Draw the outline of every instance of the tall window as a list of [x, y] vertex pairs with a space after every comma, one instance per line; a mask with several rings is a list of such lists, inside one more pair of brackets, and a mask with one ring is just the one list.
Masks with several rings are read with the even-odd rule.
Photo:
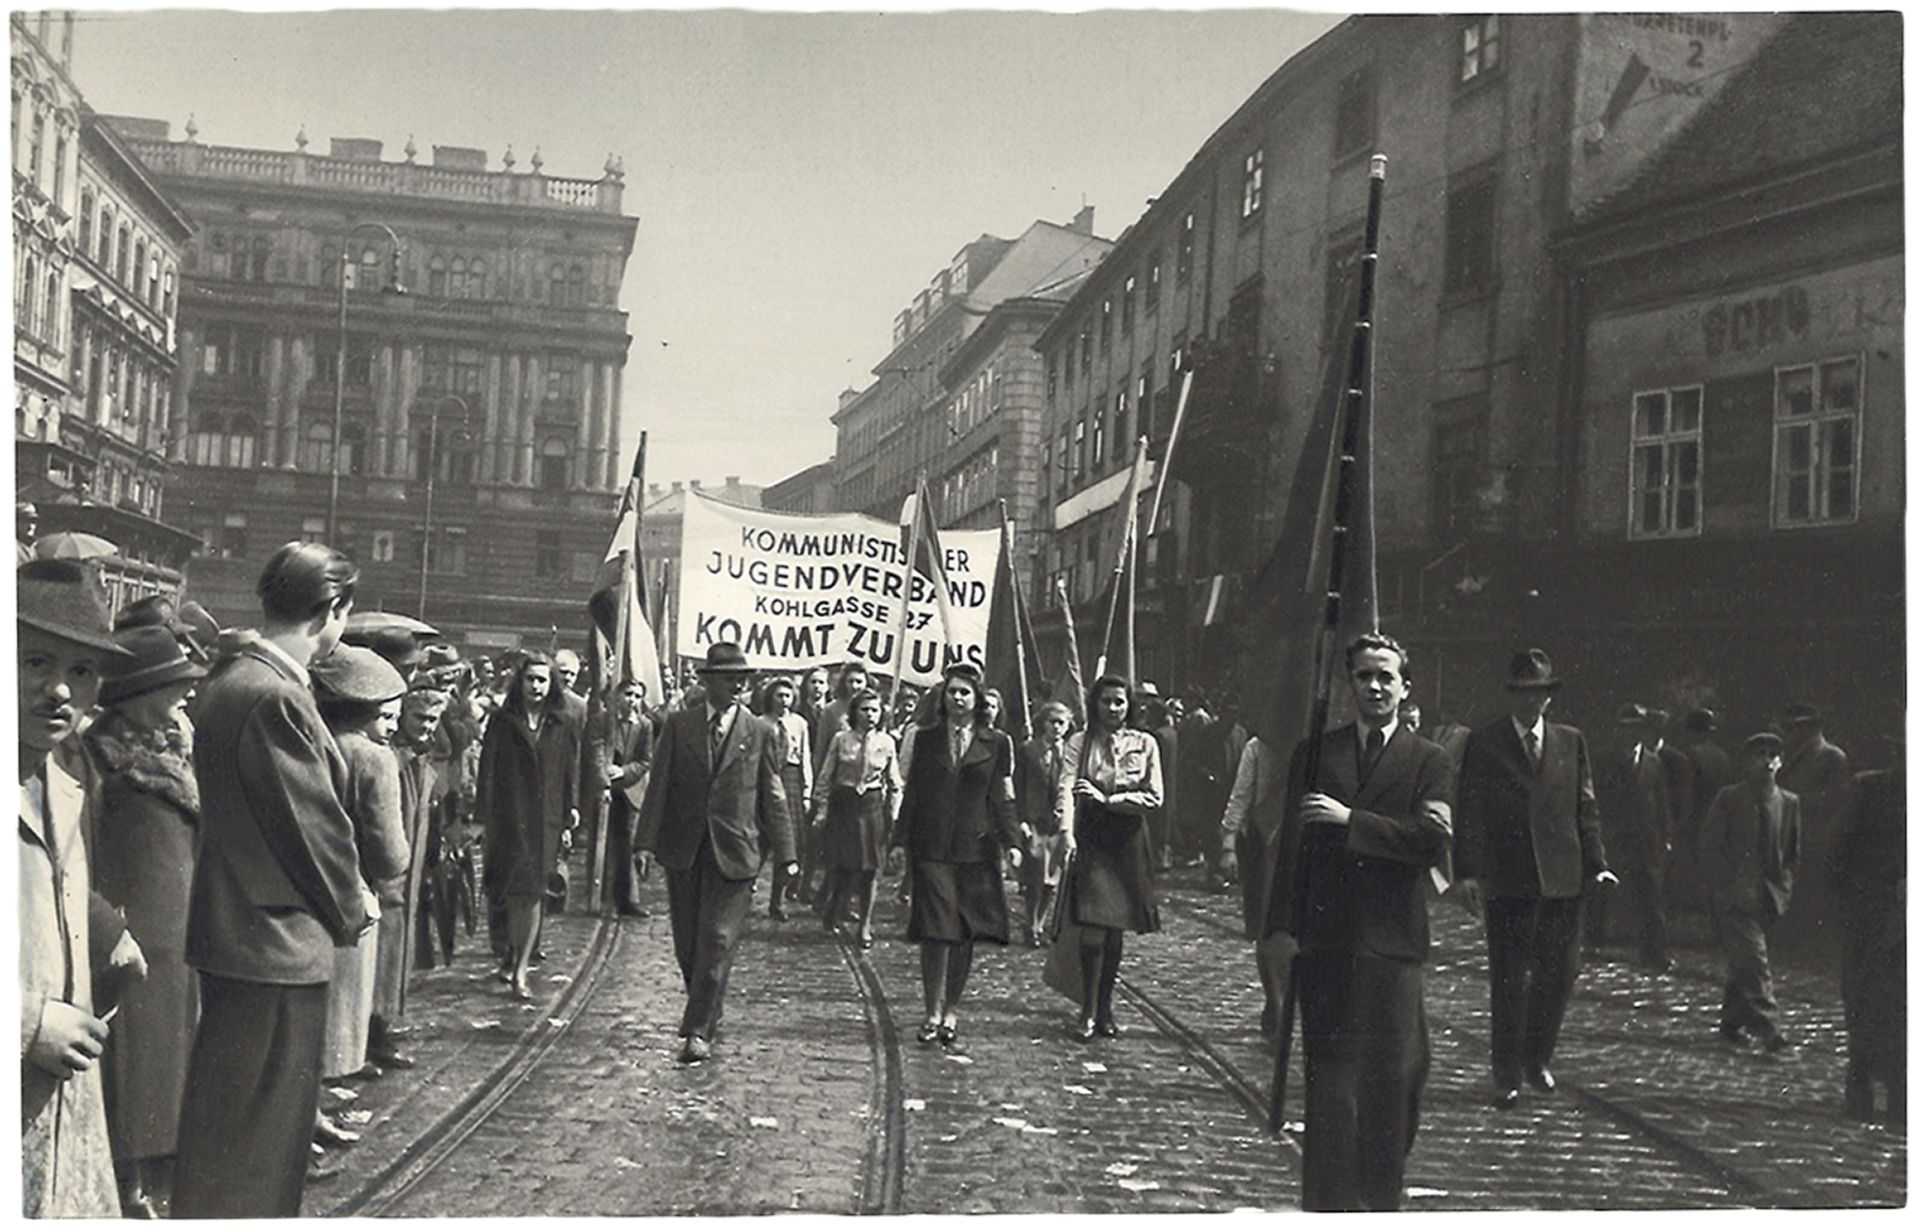
[[1092, 411], [1092, 437], [1091, 441], [1089, 473], [1098, 473], [1105, 466], [1107, 455], [1107, 417], [1104, 406], [1105, 398], [1103, 394], [1094, 400]]
[[1151, 315], [1158, 310], [1162, 275], [1162, 262], [1160, 254], [1156, 252], [1149, 263], [1144, 292], [1144, 310], [1146, 314]]
[[68, 140], [63, 132], [56, 140], [56, 151], [50, 195], [55, 205], [64, 207], [64, 181], [68, 150]]
[[136, 239], [130, 279], [125, 283], [137, 298], [143, 289], [147, 253], [145, 241], [141, 239]]
[[1090, 376], [1092, 362], [1093, 340], [1092, 330], [1090, 326], [1083, 326], [1080, 335], [1080, 371], [1083, 376]]
[[113, 227], [114, 219], [112, 209], [103, 207], [101, 215], [98, 243], [97, 262], [102, 271], [110, 274], [112, 269], [112, 248], [114, 231]]
[[547, 385], [546, 400], [571, 401], [578, 395], [579, 361], [576, 355], [560, 353], [550, 353], [546, 364]]
[[1447, 200], [1445, 287], [1449, 294], [1471, 293], [1490, 289], [1495, 279], [1495, 183], [1491, 177], [1482, 177], [1476, 181], [1450, 190]]
[[16, 311], [20, 327], [30, 334], [36, 333], [34, 315], [39, 278], [39, 263], [32, 254], [28, 254], [23, 262], [22, 275], [16, 299]]
[[1113, 413], [1114, 453], [1116, 460], [1124, 462], [1131, 459], [1133, 436], [1128, 418], [1129, 400], [1129, 379], [1123, 376], [1114, 397]]
[[331, 424], [324, 420], [314, 420], [308, 424], [302, 450], [302, 469], [310, 473], [330, 474], [332, 467], [332, 433]]
[[1241, 219], [1246, 220], [1255, 216], [1262, 208], [1264, 181], [1264, 148], [1256, 148], [1245, 156], [1243, 164], [1243, 175], [1241, 209]]
[[224, 464], [231, 468], [250, 468], [254, 465], [257, 442], [257, 430], [255, 422], [251, 416], [239, 413], [230, 419], [226, 441]]
[[1485, 395], [1473, 395], [1437, 406], [1433, 434], [1432, 491], [1434, 506], [1433, 516], [1436, 532], [1444, 538], [1454, 538], [1472, 529], [1475, 510], [1475, 494], [1485, 475], [1488, 444], [1488, 407]]
[[1343, 80], [1337, 94], [1334, 121], [1334, 156], [1341, 157], [1366, 151], [1374, 139], [1376, 119], [1374, 78], [1371, 69], [1362, 69]]
[[116, 279], [122, 286], [129, 285], [131, 257], [131, 228], [123, 223], [119, 231], [113, 271]]
[[1501, 35], [1498, 15], [1489, 15], [1464, 17], [1461, 28], [1459, 74], [1458, 81], [1463, 85], [1481, 80], [1498, 71], [1502, 63]]
[[175, 272], [170, 268], [164, 273], [162, 297], [162, 311], [164, 316], [170, 319], [174, 316], [175, 285]]
[[90, 256], [93, 250], [94, 218], [95, 201], [90, 189], [81, 192], [78, 225], [78, 251], [83, 256]]
[[564, 545], [559, 531], [542, 530], [535, 533], [535, 576], [546, 578], [556, 577], [561, 574], [564, 555]]
[[1701, 522], [1700, 482], [1701, 476], [1702, 386], [1689, 386], [1635, 393], [1633, 400], [1630, 538], [1653, 538], [1698, 535]]
[[1179, 231], [1176, 260], [1176, 284], [1185, 285], [1191, 277], [1194, 263], [1196, 218], [1194, 211], [1187, 211], [1182, 218]]
[[1152, 382], [1153, 373], [1150, 365], [1138, 378], [1135, 392], [1139, 424], [1137, 434], [1153, 440], [1155, 431], [1155, 400]]
[[544, 491], [565, 491], [568, 481], [568, 448], [566, 442], [559, 438], [548, 438], [543, 442], [540, 461], [539, 484]]
[[46, 274], [40, 329], [41, 338], [53, 345], [59, 346], [61, 314], [60, 278], [57, 271], [51, 270]]
[[447, 295], [448, 279], [448, 268], [446, 259], [438, 253], [430, 258], [428, 268], [428, 294], [437, 297], [441, 297]]
[[1121, 329], [1123, 336], [1131, 336], [1133, 330], [1135, 306], [1138, 278], [1130, 273], [1124, 281], [1121, 302]]
[[1114, 314], [1112, 298], [1110, 296], [1102, 300], [1101, 309], [1099, 338], [1100, 352], [1103, 356], [1110, 353], [1113, 333], [1113, 322]]
[[1854, 355], [1777, 370], [1775, 379], [1774, 524], [1785, 527], [1849, 522], [1856, 517], [1862, 404], [1860, 356]]
[[1076, 421], [1073, 430], [1072, 457], [1072, 478], [1077, 483], [1085, 476], [1087, 469], [1086, 444], [1086, 422], [1084, 417]]
[[39, 186], [43, 160], [43, 151], [45, 132], [45, 114], [36, 111], [31, 124], [31, 141], [29, 161], [29, 174], [35, 186]]

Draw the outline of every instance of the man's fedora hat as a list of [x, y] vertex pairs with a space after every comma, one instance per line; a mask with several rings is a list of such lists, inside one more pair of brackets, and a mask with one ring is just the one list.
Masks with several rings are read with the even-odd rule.
[[1510, 661], [1509, 674], [1506, 684], [1507, 689], [1519, 691], [1557, 689], [1561, 682], [1554, 673], [1551, 660], [1544, 650], [1537, 648], [1529, 648], [1515, 653]]
[[732, 674], [749, 673], [752, 669], [738, 644], [726, 641], [712, 643], [708, 650], [705, 661], [700, 669], [703, 674]]
[[1789, 703], [1782, 708], [1781, 717], [1788, 726], [1817, 726], [1822, 724], [1823, 718], [1817, 707], [1806, 703]]
[[1781, 756], [1784, 749], [1784, 742], [1778, 734], [1770, 731], [1762, 731], [1749, 736], [1743, 743], [1742, 748], [1743, 754], [1752, 755]]
[[1708, 733], [1718, 729], [1717, 715], [1711, 708], [1700, 707], [1689, 711], [1682, 720], [1683, 729], [1691, 733]]
[[112, 639], [109, 607], [104, 588], [96, 572], [77, 561], [66, 559], [36, 559], [19, 566], [16, 574], [17, 624], [117, 657], [127, 652]]
[[324, 700], [378, 705], [402, 696], [408, 691], [407, 681], [395, 667], [374, 651], [364, 647], [341, 644], [327, 655], [314, 661], [309, 668], [317, 695]]
[[1637, 703], [1627, 703], [1620, 708], [1616, 717], [1616, 725], [1639, 727], [1650, 725], [1651, 715], [1647, 708]]
[[162, 625], [139, 625], [118, 631], [113, 638], [125, 653], [103, 665], [100, 698], [102, 704], [111, 705], [180, 682], [204, 678], [206, 671], [188, 657], [180, 640], [172, 631]]

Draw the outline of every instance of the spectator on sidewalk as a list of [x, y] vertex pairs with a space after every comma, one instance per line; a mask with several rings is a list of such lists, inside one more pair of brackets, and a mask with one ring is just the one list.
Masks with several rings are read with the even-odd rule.
[[373, 1008], [368, 1045], [369, 1059], [382, 1069], [413, 1068], [414, 1060], [401, 1049], [399, 1039], [411, 1029], [406, 1020], [408, 978], [419, 938], [415, 935], [427, 920], [422, 905], [436, 770], [433, 761], [434, 737], [451, 698], [436, 686], [433, 676], [423, 672], [415, 676], [401, 704], [398, 729], [389, 744], [398, 767], [402, 826], [407, 848], [405, 875], [376, 888], [382, 899]]
[[100, 717], [86, 732], [86, 747], [98, 778], [89, 808], [95, 889], [124, 915], [128, 928], [143, 940], [150, 967], [145, 983], [125, 997], [102, 1065], [123, 1212], [132, 1217], [152, 1217], [150, 1195], [161, 1190], [177, 1148], [181, 1103], [199, 1007], [197, 978], [184, 960], [189, 892], [200, 813], [198, 785], [182, 727], [187, 697], [205, 671], [189, 659], [176, 635], [162, 624], [118, 631], [113, 639], [127, 652], [104, 663]]
[[28, 1217], [114, 1217], [121, 1214], [98, 1060], [110, 1040], [111, 997], [117, 987], [146, 971], [140, 948], [104, 897], [90, 889], [83, 787], [50, 754], [73, 736], [79, 718], [97, 700], [102, 666], [126, 653], [110, 637], [106, 598], [97, 576], [70, 560], [29, 561], [16, 572], [19, 768], [19, 982], [22, 1037], [21, 1129], [23, 1213]]
[[378, 920], [378, 906], [361, 881], [354, 826], [340, 799], [348, 778], [346, 762], [314, 704], [308, 664], [335, 648], [352, 607], [358, 571], [344, 555], [317, 543], [290, 543], [273, 553], [258, 582], [264, 626], [234, 638], [233, 653], [207, 678], [199, 704], [195, 764], [202, 799], [202, 824], [188, 917], [186, 960], [200, 972], [202, 1012], [188, 1069], [172, 1213], [180, 1218], [298, 1216], [307, 1172], [325, 1034], [327, 994], [336, 947], [349, 947]]
[[1701, 854], [1711, 892], [1716, 933], [1728, 969], [1719, 1025], [1721, 1041], [1738, 1047], [1744, 1032], [1774, 1053], [1790, 1045], [1776, 1022], [1768, 948], [1769, 932], [1789, 906], [1800, 852], [1801, 806], [1796, 795], [1777, 786], [1776, 776], [1781, 765], [1782, 739], [1769, 731], [1750, 736], [1742, 748], [1741, 781], [1722, 790], [1711, 805], [1701, 836]]
[[1893, 738], [1894, 766], [1856, 775], [1847, 817], [1835, 835], [1830, 864], [1833, 899], [1841, 904], [1842, 954], [1841, 974], [1848, 1047], [1844, 1108], [1849, 1117], [1866, 1121], [1875, 1118], [1876, 1085], [1885, 1087], [1888, 1118], [1905, 1123], [1906, 1091], [1906, 805], [1902, 740]]
[[798, 874], [788, 803], [780, 779], [780, 741], [777, 727], [751, 714], [743, 703], [753, 677], [745, 654], [735, 642], [716, 642], [707, 649], [698, 704], [671, 714], [660, 733], [638, 827], [636, 847], [653, 852], [667, 879], [672, 937], [687, 996], [679, 1027], [681, 1062], [700, 1065], [711, 1056], [736, 946], [744, 928], [758, 871], [768, 857], [792, 875]]

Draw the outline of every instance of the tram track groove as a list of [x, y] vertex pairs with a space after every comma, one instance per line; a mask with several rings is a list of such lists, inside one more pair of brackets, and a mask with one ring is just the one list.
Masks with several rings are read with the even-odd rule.
[[360, 1190], [323, 1212], [322, 1217], [380, 1217], [432, 1174], [510, 1098], [522, 1088], [553, 1048], [567, 1035], [600, 984], [620, 939], [620, 924], [616, 917], [600, 917], [580, 968], [552, 1010], [521, 1036], [508, 1056], [436, 1120]]
[[[1556, 1088], [1628, 1132], [1648, 1140], [1678, 1163], [1738, 1198], [1759, 1199], [1769, 1191], [1766, 1183], [1644, 1116], [1621, 1101], [1563, 1076]], [[1252, 1113], [1264, 1129], [1267, 1125], [1265, 1084], [1253, 1082], [1185, 1023], [1124, 977], [1121, 986], [1159, 1028], [1181, 1042]], [[1241, 930], [1221, 922], [1206, 911], [1176, 899], [1167, 904], [1169, 909], [1215, 932], [1245, 943]], [[1484, 1051], [1490, 1044], [1482, 1034], [1430, 1012], [1427, 1020], [1438, 1030], [1452, 1034]], [[1302, 1145], [1283, 1129], [1281, 1134], [1297, 1151]]]
[[835, 937], [842, 957], [853, 977], [865, 1010], [868, 1036], [874, 1059], [862, 1170], [859, 1214], [898, 1215], [902, 1206], [906, 1157], [906, 1113], [904, 1101], [904, 1065], [898, 1029], [883, 985], [866, 951], [859, 948], [844, 933]]

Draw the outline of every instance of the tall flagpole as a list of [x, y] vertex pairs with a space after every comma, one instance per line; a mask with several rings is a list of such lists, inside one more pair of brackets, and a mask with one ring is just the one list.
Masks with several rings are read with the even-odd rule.
[[886, 702], [887, 712], [891, 713], [896, 699], [899, 686], [910, 661], [906, 641], [915, 568], [921, 537], [920, 532], [921, 518], [928, 515], [925, 505], [926, 491], [925, 474], [923, 470], [917, 477], [915, 491], [911, 498], [914, 502], [913, 514], [910, 519], [907, 550], [904, 562], [900, 617], [898, 621], [895, 647], [895, 669], [890, 680]]
[[1005, 499], [998, 500], [1002, 534], [1001, 541], [1002, 566], [1007, 570], [1010, 583], [1008, 589], [1013, 608], [1010, 614], [1013, 622], [1013, 639], [1016, 662], [1016, 675], [1019, 685], [1021, 709], [1019, 718], [1022, 742], [1033, 737], [1030, 684], [1028, 679], [1023, 628], [1020, 579], [1013, 566], [1013, 538]]
[[1162, 504], [1171, 471], [1172, 460], [1186, 414], [1193, 381], [1193, 370], [1188, 366], [1182, 373], [1182, 378], [1175, 416], [1170, 431], [1166, 449], [1161, 459], [1160, 471], [1157, 476], [1154, 497], [1147, 525], [1147, 533], [1150, 537], [1157, 532]]
[[[1373, 309], [1387, 156], [1376, 154], [1371, 159], [1357, 313], [1350, 344], [1335, 485], [1332, 532], [1328, 552], [1326, 604], [1315, 648], [1315, 690], [1303, 780], [1306, 793], [1317, 790], [1331, 690], [1333, 657], [1341, 650], [1333, 644], [1340, 624], [1346, 564], [1362, 448], [1371, 443], [1360, 435], [1370, 394]], [[1269, 1111], [1269, 1126], [1275, 1133], [1282, 1131], [1293, 1027], [1305, 967], [1297, 952], [1293, 959], [1281, 1009], [1278, 1044]], [[1293, 873], [1295, 880], [1290, 901], [1296, 911], [1303, 906], [1311, 861], [1306, 846], [1320, 840], [1304, 833]]]

